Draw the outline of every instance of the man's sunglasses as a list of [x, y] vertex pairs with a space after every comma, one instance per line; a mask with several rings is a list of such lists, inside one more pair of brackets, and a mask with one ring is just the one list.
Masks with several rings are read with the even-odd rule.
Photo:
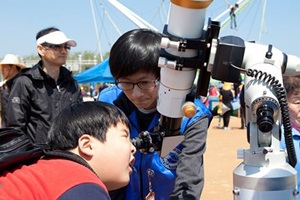
[[68, 45], [66, 44], [57, 45], [48, 43], [44, 43], [43, 45], [42, 43], [42, 46], [47, 47], [54, 50], [55, 51], [61, 51], [63, 48], [68, 51], [72, 48]]

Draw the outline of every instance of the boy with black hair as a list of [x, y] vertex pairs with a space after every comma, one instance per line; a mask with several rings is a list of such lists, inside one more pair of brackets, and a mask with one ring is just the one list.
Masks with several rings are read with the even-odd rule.
[[[144, 154], [139, 151], [136, 154], [136, 160], [129, 184], [126, 188], [114, 191], [110, 191], [111, 199], [118, 199], [135, 200], [146, 199], [186, 199], [199, 199], [203, 188], [204, 180], [203, 156], [206, 146], [207, 131], [211, 117], [211, 114], [207, 107], [201, 102], [199, 98], [196, 98], [197, 112], [193, 118], [183, 118], [181, 132], [184, 136], [184, 140], [166, 156], [162, 158], [156, 151]], [[104, 89], [101, 93], [99, 100], [104, 100], [110, 102], [119, 107], [126, 114], [130, 121], [131, 128], [130, 137], [134, 138], [144, 131], [154, 132], [159, 129], [159, 125], [160, 113], [156, 110], [160, 80], [160, 69], [158, 66], [158, 61], [160, 54], [160, 44], [162, 35], [160, 33], [145, 29], [134, 29], [123, 34], [115, 43], [111, 49], [109, 63], [111, 72], [116, 81], [116, 87]]]
[[0, 177], [0, 199], [56, 199], [60, 200], [73, 199], [77, 199], [94, 200], [98, 199], [109, 200], [108, 190], [114, 190], [127, 185], [134, 161], [134, 154], [136, 150], [130, 141], [129, 122], [125, 114], [116, 107], [110, 104], [102, 102], [75, 102], [64, 109], [54, 121], [48, 135], [48, 144], [52, 149], [45, 152], [46, 155], [36, 162], [29, 165], [22, 165], [11, 171], [4, 172]]

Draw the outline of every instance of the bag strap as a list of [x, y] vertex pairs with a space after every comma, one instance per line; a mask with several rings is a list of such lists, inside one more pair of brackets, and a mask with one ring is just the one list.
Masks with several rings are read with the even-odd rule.
[[38, 160], [42, 156], [43, 150], [46, 146], [44, 145], [38, 146], [34, 144], [24, 132], [20, 129], [12, 127], [8, 127], [6, 128], [0, 128], [0, 172], [10, 171], [23, 164], [29, 164], [34, 162]]

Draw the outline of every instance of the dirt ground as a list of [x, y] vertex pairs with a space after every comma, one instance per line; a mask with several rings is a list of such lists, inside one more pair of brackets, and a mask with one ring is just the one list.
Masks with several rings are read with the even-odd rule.
[[201, 198], [201, 200], [232, 200], [233, 198], [232, 192], [233, 186], [233, 172], [236, 167], [244, 160], [241, 159], [237, 159], [237, 149], [249, 149], [249, 144], [246, 138], [246, 129], [239, 129], [241, 125], [240, 118], [236, 117], [231, 117], [229, 125], [230, 130], [225, 130], [217, 128], [218, 120], [217, 115], [213, 120], [208, 131], [207, 145], [207, 149], [205, 155], [204, 161], [205, 171], [205, 183]]

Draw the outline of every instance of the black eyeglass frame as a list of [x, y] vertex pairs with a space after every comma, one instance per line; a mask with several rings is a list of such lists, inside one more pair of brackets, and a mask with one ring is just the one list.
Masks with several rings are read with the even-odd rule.
[[[145, 90], [150, 90], [156, 88], [159, 84], [160, 83], [159, 78], [155, 80], [146, 81], [130, 82], [124, 81], [120, 81], [116, 80], [115, 83], [116, 86], [123, 91], [129, 91], [133, 90], [135, 85], [136, 85], [140, 88], [138, 89]], [[131, 84], [131, 85], [130, 89], [124, 89], [121, 84], [123, 83], [127, 84]], [[147, 88], [143, 88], [143, 85], [140, 84], [145, 84], [147, 83], [153, 83], [153, 85], [151, 87]]]

